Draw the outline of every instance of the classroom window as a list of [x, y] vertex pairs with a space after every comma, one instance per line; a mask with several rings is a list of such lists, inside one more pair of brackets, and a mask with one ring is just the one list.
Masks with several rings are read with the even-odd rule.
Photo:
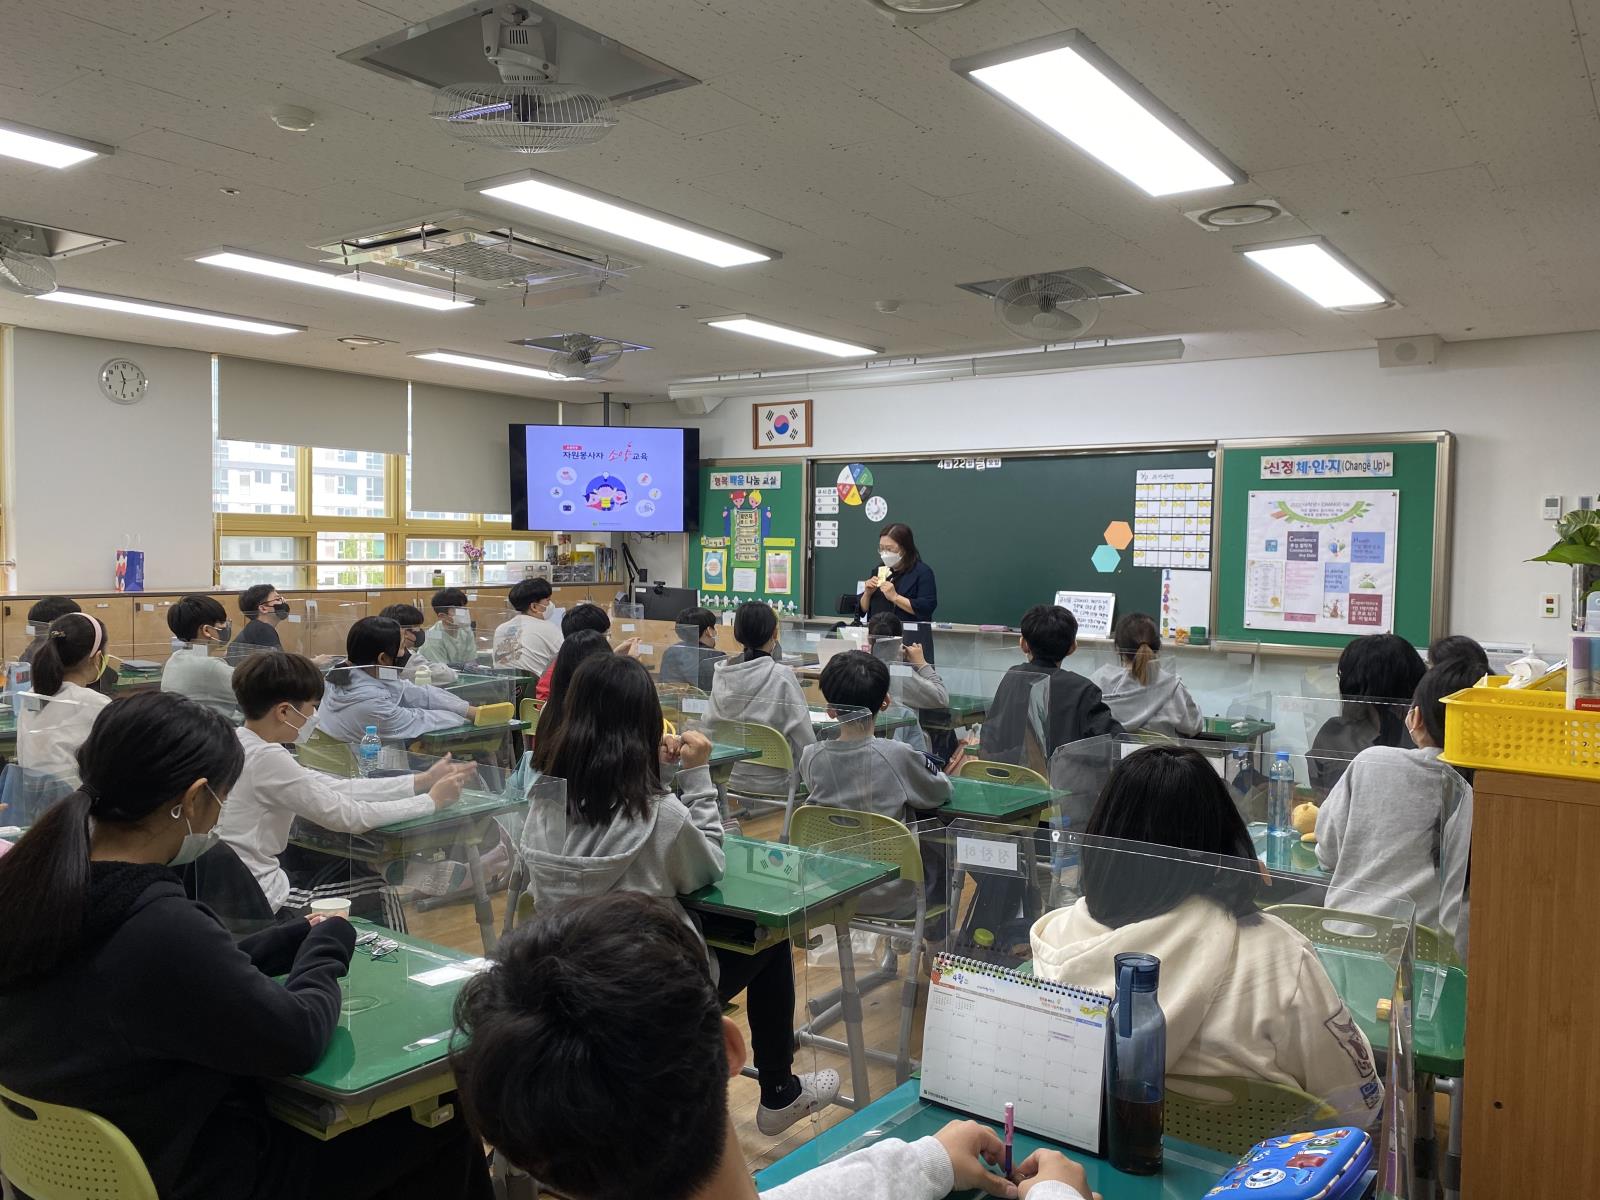
[[[388, 516], [384, 456], [352, 450], [313, 448], [311, 454], [313, 489], [312, 516], [334, 515], [382, 519]], [[376, 460], [376, 466], [368, 465], [369, 460]]]
[[222, 536], [218, 543], [220, 566], [220, 586], [230, 589], [242, 589], [258, 583], [269, 583], [279, 587], [301, 587], [301, 569], [294, 560], [303, 558], [301, 539], [289, 537]]
[[216, 513], [246, 513], [291, 514], [295, 512], [294, 494], [296, 485], [295, 448], [290, 446], [238, 441], [218, 440], [214, 447], [213, 506]]
[[511, 514], [493, 514], [487, 513], [483, 515], [483, 521], [487, 523], [508, 524], [511, 522]]
[[385, 558], [386, 536], [380, 533], [336, 532], [319, 531], [315, 537], [315, 582], [318, 587], [382, 586], [385, 581]]
[[[464, 554], [462, 548], [463, 540], [459, 538], [408, 538], [406, 542], [406, 585], [416, 587], [443, 586], [457, 586], [465, 583], [467, 577]], [[434, 584], [434, 574], [437, 570], [445, 577], [442, 585]]]

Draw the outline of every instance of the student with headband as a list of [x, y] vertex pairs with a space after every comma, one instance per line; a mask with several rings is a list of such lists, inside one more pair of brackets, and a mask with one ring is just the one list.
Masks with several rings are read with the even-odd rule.
[[106, 628], [94, 617], [78, 611], [55, 618], [49, 625], [32, 662], [33, 698], [23, 700], [18, 717], [18, 764], [26, 770], [55, 776], [75, 788], [80, 782], [77, 754], [101, 710], [112, 701], [93, 687], [107, 668]]

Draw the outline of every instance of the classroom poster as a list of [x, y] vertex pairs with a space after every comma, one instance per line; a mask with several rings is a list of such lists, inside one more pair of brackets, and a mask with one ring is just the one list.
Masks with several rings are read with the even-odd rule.
[[1132, 566], [1208, 570], [1211, 564], [1214, 474], [1211, 468], [1137, 470], [1135, 486], [1134, 533]]
[[791, 590], [791, 573], [792, 551], [785, 550], [767, 550], [765, 558], [766, 565], [764, 590], [770, 595], [788, 595]]
[[[691, 553], [690, 565], [698, 568], [690, 582], [701, 594], [702, 603], [716, 611], [735, 607], [735, 599], [765, 599], [784, 615], [798, 614], [795, 549], [804, 543], [805, 464], [784, 462], [753, 464], [727, 463], [701, 469], [701, 515], [698, 554]], [[787, 569], [775, 569], [772, 555], [781, 551]], [[770, 581], [782, 588], [762, 586]]]
[[1249, 492], [1244, 626], [1257, 629], [1293, 629], [1307, 632], [1359, 635], [1393, 630], [1399, 493], [1395, 491], [1340, 491], [1314, 492]]
[[1099, 638], [1110, 638], [1116, 599], [1115, 593], [1061, 590], [1056, 592], [1054, 600], [1055, 605], [1065, 608], [1077, 619], [1080, 636]]
[[1203, 643], [1208, 640], [1210, 627], [1211, 571], [1163, 569], [1162, 574], [1160, 633], [1162, 640], [1179, 644]]

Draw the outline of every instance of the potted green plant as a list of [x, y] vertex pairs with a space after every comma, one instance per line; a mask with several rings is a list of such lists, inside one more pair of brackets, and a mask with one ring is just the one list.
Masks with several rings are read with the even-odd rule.
[[1588, 594], [1600, 589], [1600, 510], [1573, 510], [1556, 521], [1558, 540], [1547, 552], [1529, 560], [1565, 564], [1571, 566], [1573, 579], [1571, 625], [1574, 630], [1583, 630]]

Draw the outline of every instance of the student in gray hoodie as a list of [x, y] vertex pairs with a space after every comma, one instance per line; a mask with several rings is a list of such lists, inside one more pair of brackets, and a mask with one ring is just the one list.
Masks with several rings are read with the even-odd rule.
[[477, 709], [450, 692], [434, 687], [422, 687], [402, 681], [397, 661], [401, 652], [402, 630], [397, 622], [387, 617], [366, 617], [354, 622], [347, 635], [347, 664], [329, 673], [330, 688], [319, 710], [319, 729], [346, 743], [360, 743], [367, 726], [376, 726], [378, 737], [385, 742], [408, 742], [428, 732], [457, 726], [474, 718]]
[[[809, 708], [793, 671], [779, 664], [772, 655], [778, 640], [775, 610], [761, 601], [750, 601], [741, 605], [735, 614], [734, 635], [745, 652], [716, 664], [708, 711], [711, 720], [738, 720], [773, 727], [785, 736], [797, 764], [805, 749], [817, 741]], [[783, 795], [789, 787], [790, 775], [777, 768], [743, 762], [734, 765], [727, 785], [730, 793], [762, 796]]]
[[[701, 733], [666, 736], [659, 700], [648, 671], [632, 657], [604, 654], [588, 658], [573, 675], [559, 728], [545, 762], [547, 775], [564, 782], [565, 803], [534, 794], [523, 830], [521, 850], [536, 907], [541, 911], [562, 901], [628, 890], [671, 900], [721, 878], [724, 867], [721, 819], [708, 766], [711, 744]], [[745, 990], [761, 1093], [756, 1124], [763, 1134], [774, 1135], [836, 1099], [841, 1080], [832, 1069], [797, 1077], [793, 1071], [795, 991], [791, 945], [785, 941], [753, 955], [713, 949], [710, 958], [724, 1002]], [[681, 800], [662, 784], [661, 764], [677, 765]], [[686, 926], [693, 924], [687, 912], [680, 909]]]
[[1198, 706], [1177, 674], [1164, 671], [1158, 659], [1161, 642], [1155, 619], [1137, 611], [1120, 617], [1113, 630], [1113, 639], [1120, 663], [1101, 666], [1092, 677], [1092, 682], [1101, 689], [1102, 700], [1125, 729], [1183, 737], [1192, 736], [1200, 730], [1203, 720]]

